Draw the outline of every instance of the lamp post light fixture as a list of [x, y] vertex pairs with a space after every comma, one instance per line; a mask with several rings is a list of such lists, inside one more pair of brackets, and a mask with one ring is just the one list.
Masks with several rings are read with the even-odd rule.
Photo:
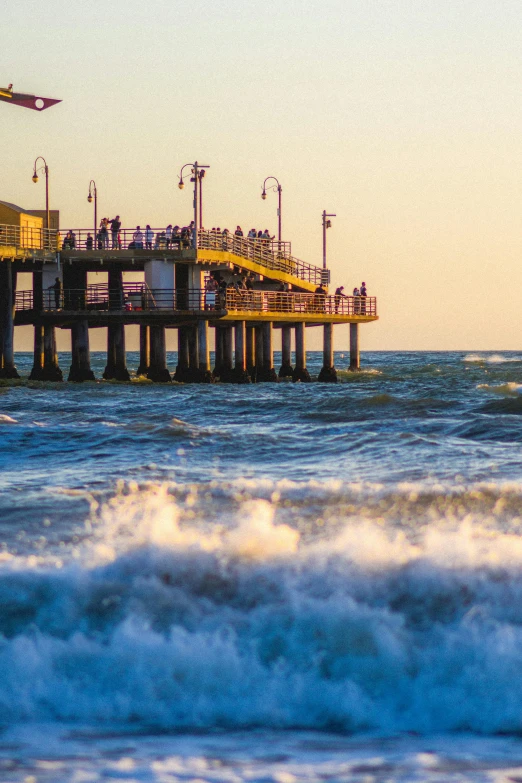
[[326, 210], [323, 210], [322, 217], [323, 239], [323, 269], [327, 269], [326, 262], [326, 230], [331, 227], [331, 220], [328, 219], [337, 215], [333, 214], [326, 213]]
[[192, 241], [194, 250], [197, 250], [197, 245], [198, 227], [201, 228], [201, 221], [198, 217], [198, 205], [200, 208], [200, 212], [202, 212], [202, 201], [198, 202], [198, 186], [201, 194], [201, 189], [202, 179], [205, 174], [205, 169], [209, 169], [209, 165], [200, 164], [196, 161], [193, 163], [188, 163], [183, 166], [180, 171], [180, 176], [178, 186], [181, 191], [184, 188], [183, 175], [184, 168], [191, 167], [191, 176], [190, 181], [194, 183], [193, 207], [194, 209], [194, 227]]
[[274, 180], [276, 184], [274, 185], [270, 185], [269, 188], [274, 191], [277, 191], [278, 195], [278, 207], [277, 211], [278, 219], [278, 239], [279, 249], [280, 249], [282, 234], [282, 188], [277, 178], [272, 176], [268, 176], [264, 181], [263, 185], [263, 189], [261, 197], [265, 201], [267, 196], [266, 191], [266, 183], [270, 180]]
[[87, 200], [91, 204], [94, 200], [94, 238], [96, 241], [97, 230], [98, 226], [97, 221], [97, 189], [95, 181], [91, 180], [89, 184], [89, 188]]
[[[32, 179], [33, 183], [37, 183], [39, 178], [37, 174], [43, 171], [45, 173], [46, 183], [46, 229], [50, 228], [49, 198], [49, 170], [46, 162], [43, 157], [40, 156], [35, 159], [34, 165], [34, 169]], [[43, 165], [38, 168], [37, 169], [38, 161], [42, 161]]]

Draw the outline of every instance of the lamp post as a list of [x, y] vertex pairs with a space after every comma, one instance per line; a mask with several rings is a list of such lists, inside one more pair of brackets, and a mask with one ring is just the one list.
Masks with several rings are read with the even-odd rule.
[[89, 184], [89, 190], [87, 199], [90, 204], [94, 201], [94, 239], [96, 242], [97, 226], [97, 189], [95, 181], [91, 180]]
[[280, 251], [282, 232], [282, 207], [281, 209], [282, 201], [282, 188], [277, 178], [272, 176], [268, 176], [264, 181], [263, 185], [263, 189], [261, 197], [264, 200], [266, 200], [266, 184], [268, 180], [273, 180], [278, 184], [269, 186], [268, 188], [278, 192], [278, 208], [277, 212], [278, 218], [278, 243]]
[[202, 216], [203, 212], [203, 197], [202, 182], [205, 175], [205, 169], [201, 169], [198, 174], [199, 180], [199, 229], [201, 230], [203, 226]]
[[[49, 170], [46, 162], [43, 157], [40, 156], [36, 158], [34, 164], [34, 168], [33, 175], [32, 179], [34, 183], [38, 183], [38, 173], [44, 170], [46, 181], [46, 229], [50, 228], [49, 200]], [[38, 161], [42, 161], [44, 165], [39, 168], [37, 168]]]
[[331, 220], [328, 219], [337, 215], [331, 214], [326, 213], [326, 210], [323, 210], [322, 217], [323, 239], [323, 269], [326, 269], [326, 230], [331, 227]]
[[180, 177], [178, 185], [179, 189], [184, 189], [183, 174], [184, 169], [190, 166], [192, 175], [190, 181], [194, 183], [194, 195], [193, 199], [194, 217], [193, 244], [193, 248], [197, 251], [198, 219], [198, 183], [201, 188], [201, 180], [204, 175], [204, 170], [209, 168], [209, 165], [200, 164], [196, 161], [193, 163], [188, 163], [183, 166], [180, 171]]

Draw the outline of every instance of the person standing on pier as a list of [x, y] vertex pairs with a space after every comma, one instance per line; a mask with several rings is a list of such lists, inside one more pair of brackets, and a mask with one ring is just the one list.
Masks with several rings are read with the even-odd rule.
[[108, 229], [109, 222], [108, 218], [102, 218], [100, 225], [100, 234], [102, 249], [108, 249], [109, 242]]
[[133, 235], [133, 244], [135, 249], [143, 249], [143, 233], [141, 230], [140, 226], [138, 225]]
[[173, 230], [172, 224], [169, 224], [166, 228], [165, 232], [166, 242], [166, 246], [168, 250], [171, 247]]
[[54, 284], [50, 286], [48, 290], [54, 290], [55, 308], [57, 310], [61, 308], [62, 292], [62, 283], [60, 278], [56, 276]]
[[341, 298], [347, 296], [343, 293], [344, 289], [344, 286], [338, 286], [340, 287], [336, 288], [334, 296], [335, 312], [337, 314], [339, 310], [339, 307], [341, 303]]
[[149, 224], [146, 225], [145, 236], [145, 245], [146, 249], [151, 250], [152, 248], [152, 244], [154, 236], [154, 233], [151, 228]]
[[366, 283], [363, 281], [361, 285], [360, 291], [361, 303], [361, 314], [366, 314], [366, 300], [367, 294]]
[[121, 226], [120, 216], [118, 214], [115, 218], [109, 221], [110, 222], [112, 238], [112, 249], [119, 249], [119, 240], [118, 236]]

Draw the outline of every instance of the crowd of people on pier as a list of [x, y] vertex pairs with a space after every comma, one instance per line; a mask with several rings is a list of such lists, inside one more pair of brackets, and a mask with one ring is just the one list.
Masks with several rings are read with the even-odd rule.
[[[193, 240], [194, 220], [185, 226], [168, 224], [165, 229], [152, 229], [148, 223], [144, 228], [139, 224], [134, 231], [125, 230], [122, 232], [120, 215], [110, 219], [105, 217], [101, 219], [99, 227], [95, 235], [89, 231], [79, 241], [74, 230], [69, 230], [63, 239], [58, 231], [57, 240], [57, 250], [83, 249], [88, 251], [97, 250], [111, 250], [133, 249], [140, 250], [189, 248]], [[246, 235], [239, 224], [233, 233], [227, 228], [213, 227], [208, 231], [202, 228], [200, 230], [207, 238], [209, 246], [217, 249], [228, 247], [228, 240], [233, 237], [245, 239], [259, 247], [267, 247], [274, 239], [267, 228], [263, 230], [250, 229]]]

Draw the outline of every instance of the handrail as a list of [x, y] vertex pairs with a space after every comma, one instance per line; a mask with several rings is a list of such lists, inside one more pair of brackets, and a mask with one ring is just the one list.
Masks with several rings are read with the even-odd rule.
[[[144, 283], [124, 283], [121, 288], [110, 288], [104, 284], [90, 285], [83, 289], [48, 289], [42, 292], [41, 311], [90, 312], [102, 311], [106, 312], [161, 311], [180, 312], [225, 311], [236, 313], [322, 314], [346, 316], [377, 316], [377, 297], [332, 296], [315, 293], [301, 293], [260, 290], [238, 290], [232, 287], [220, 292], [212, 292], [201, 289], [151, 289]], [[33, 291], [17, 291], [16, 296], [16, 311], [31, 311], [35, 309]]]
[[[244, 259], [252, 261], [268, 269], [285, 273], [291, 275], [315, 285], [328, 285], [330, 272], [291, 256], [291, 242], [269, 239], [241, 237], [234, 234], [214, 231], [200, 230], [198, 234], [198, 249], [225, 251]], [[165, 228], [120, 229], [114, 232], [109, 228], [105, 231], [94, 232], [90, 229], [71, 229], [64, 231], [58, 239], [59, 248], [65, 252], [118, 252], [126, 250], [141, 251], [176, 251], [192, 248], [192, 236], [186, 232], [167, 237]]]
[[43, 250], [55, 252], [59, 249], [58, 245], [57, 232], [55, 229], [50, 229], [26, 226], [17, 226], [9, 224], [0, 224], [0, 246], [14, 247], [26, 250]]
[[328, 284], [329, 280], [329, 271], [300, 260], [291, 255], [291, 243], [269, 239], [242, 237], [234, 235], [201, 230], [198, 237], [198, 248], [210, 250], [222, 250], [255, 262], [269, 269], [286, 273], [311, 283], [317, 286]]

